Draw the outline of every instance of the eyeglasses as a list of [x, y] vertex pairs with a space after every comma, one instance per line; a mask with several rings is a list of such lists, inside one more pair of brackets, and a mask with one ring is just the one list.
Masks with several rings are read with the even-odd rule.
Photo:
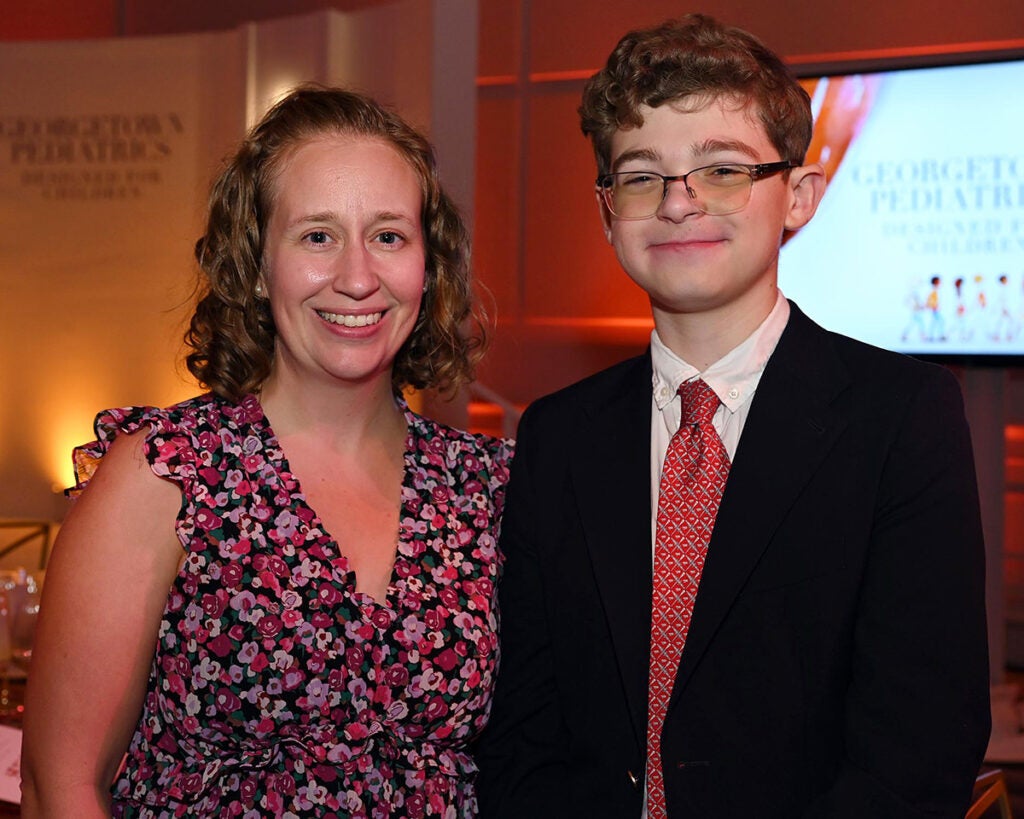
[[695, 207], [706, 215], [725, 215], [741, 211], [749, 201], [754, 181], [797, 167], [798, 163], [791, 160], [758, 164], [720, 163], [698, 168], [682, 175], [668, 176], [645, 170], [612, 173], [599, 176], [597, 186], [609, 211], [620, 219], [645, 219], [655, 216], [667, 194], [669, 183], [682, 181]]

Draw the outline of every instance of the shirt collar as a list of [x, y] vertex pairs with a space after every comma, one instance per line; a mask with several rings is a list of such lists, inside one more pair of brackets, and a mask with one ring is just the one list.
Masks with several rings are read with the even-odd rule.
[[651, 342], [654, 400], [659, 410], [663, 410], [675, 399], [679, 386], [686, 381], [699, 376], [710, 386], [730, 413], [736, 412], [753, 394], [761, 375], [785, 328], [790, 314], [789, 303], [779, 289], [774, 307], [762, 323], [740, 344], [706, 369], [703, 373], [677, 356], [661, 341], [656, 329], [652, 331]]

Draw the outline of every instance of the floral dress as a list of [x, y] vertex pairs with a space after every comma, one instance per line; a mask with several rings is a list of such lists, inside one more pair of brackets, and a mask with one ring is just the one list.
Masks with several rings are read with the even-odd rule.
[[113, 816], [324, 817], [459, 817], [475, 815], [474, 763], [466, 748], [486, 723], [497, 660], [495, 586], [501, 562], [496, 543], [512, 443], [456, 431], [405, 410], [408, 426], [397, 557], [385, 602], [357, 591], [346, 557], [306, 501], [256, 396], [235, 404], [207, 394], [163, 411], [152, 408], [113, 409], [96, 418], [97, 441], [76, 451], [80, 489], [116, 435], [148, 428], [147, 457], [155, 474], [179, 484], [183, 498], [175, 529], [187, 555], [166, 602], [142, 713], [113, 792]]

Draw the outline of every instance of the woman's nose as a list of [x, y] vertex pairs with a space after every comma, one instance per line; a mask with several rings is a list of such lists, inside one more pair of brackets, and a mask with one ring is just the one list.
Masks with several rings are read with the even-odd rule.
[[376, 271], [373, 256], [364, 246], [349, 246], [335, 259], [332, 284], [335, 291], [360, 300], [375, 292], [380, 286], [380, 281]]

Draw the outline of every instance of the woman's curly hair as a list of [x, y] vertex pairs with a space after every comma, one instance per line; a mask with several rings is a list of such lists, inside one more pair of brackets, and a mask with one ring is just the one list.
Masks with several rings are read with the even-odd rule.
[[434, 152], [428, 141], [401, 118], [363, 94], [308, 84], [297, 87], [270, 109], [251, 131], [211, 188], [206, 232], [196, 243], [195, 255], [201, 271], [200, 294], [184, 341], [192, 351], [185, 358], [189, 370], [200, 383], [232, 401], [259, 389], [272, 370], [276, 332], [268, 300], [258, 293], [264, 250], [264, 234], [273, 204], [275, 182], [283, 161], [305, 142], [329, 133], [385, 139], [409, 162], [420, 182], [423, 200], [421, 217], [426, 253], [426, 289], [414, 330], [396, 355], [391, 382], [396, 393], [407, 387], [451, 390], [472, 379], [474, 367], [484, 349], [485, 333], [479, 309], [474, 303], [469, 268], [469, 236], [456, 207], [441, 187]]
[[612, 136], [619, 130], [643, 126], [641, 106], [655, 108], [666, 103], [700, 106], [717, 97], [733, 98], [740, 104], [751, 104], [781, 158], [803, 162], [812, 134], [813, 124], [809, 96], [777, 56], [752, 35], [738, 28], [726, 27], [706, 15], [692, 14], [647, 30], [631, 31], [620, 40], [603, 69], [592, 76], [585, 86], [579, 111], [582, 132], [592, 140], [599, 176], [610, 172]]

